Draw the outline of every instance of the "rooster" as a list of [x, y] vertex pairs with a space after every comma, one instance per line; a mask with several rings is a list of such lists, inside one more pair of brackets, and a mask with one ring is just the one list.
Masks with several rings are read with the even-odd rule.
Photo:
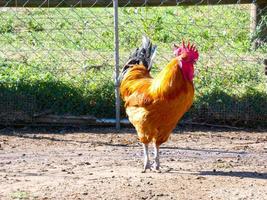
[[[147, 37], [143, 37], [143, 45], [135, 51], [124, 66], [120, 75], [120, 94], [125, 103], [126, 112], [130, 121], [136, 129], [140, 142], [143, 143], [144, 159], [144, 167], [142, 172], [146, 172], [147, 169], [154, 170], [160, 173], [159, 148], [161, 144], [167, 141], [172, 131], [176, 126], [181, 117], [187, 112], [193, 103], [194, 91], [193, 79], [194, 75], [194, 65], [199, 56], [196, 46], [183, 43], [180, 47], [174, 44], [174, 52], [175, 56], [163, 69], [158, 75], [153, 78], [150, 73], [153, 58], [155, 54], [155, 48]], [[153, 166], [150, 165], [148, 153], [148, 144], [152, 142], [153, 143], [154, 149], [154, 162]]]

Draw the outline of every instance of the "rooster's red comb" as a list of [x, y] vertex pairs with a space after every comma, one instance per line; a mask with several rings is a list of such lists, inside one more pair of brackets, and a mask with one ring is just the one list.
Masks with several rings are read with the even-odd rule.
[[189, 62], [196, 62], [198, 59], [199, 55], [198, 50], [197, 50], [195, 45], [193, 43], [192, 46], [188, 40], [188, 42], [186, 45], [183, 39], [181, 46], [174, 45], [174, 52], [175, 56], [179, 56], [183, 54], [186, 54], [187, 59], [185, 59]]

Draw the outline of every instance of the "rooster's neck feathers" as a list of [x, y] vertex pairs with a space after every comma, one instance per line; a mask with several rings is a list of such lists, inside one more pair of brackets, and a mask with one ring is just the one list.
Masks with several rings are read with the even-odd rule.
[[160, 73], [156, 76], [151, 85], [151, 89], [150, 90], [154, 97], [162, 98], [167, 99], [172, 99], [179, 95], [181, 92], [186, 90], [187, 88], [187, 84], [182, 74], [181, 66], [179, 65], [180, 61], [176, 58], [174, 58]]

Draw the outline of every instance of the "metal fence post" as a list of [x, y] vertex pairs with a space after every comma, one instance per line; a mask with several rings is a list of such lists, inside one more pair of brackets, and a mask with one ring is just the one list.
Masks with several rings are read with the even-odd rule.
[[262, 22], [267, 14], [266, 7], [267, 7], [267, 3], [253, 3], [251, 6], [251, 22], [250, 29], [251, 35], [252, 49], [255, 50], [260, 46], [267, 43], [267, 39], [266, 41], [267, 35], [267, 26]]
[[115, 53], [114, 51], [115, 67], [114, 71], [115, 73], [115, 96], [116, 100], [115, 104], [116, 114], [116, 129], [119, 130], [120, 128], [120, 103], [119, 84], [119, 45], [118, 20], [118, 0], [113, 0], [114, 16], [114, 37]]

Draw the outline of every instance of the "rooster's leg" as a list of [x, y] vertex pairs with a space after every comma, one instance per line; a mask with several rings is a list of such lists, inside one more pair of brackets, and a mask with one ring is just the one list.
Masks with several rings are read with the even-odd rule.
[[143, 144], [144, 156], [144, 170], [141, 172], [144, 173], [146, 172], [146, 169], [151, 169], [149, 161], [148, 150], [148, 144]]
[[154, 157], [155, 161], [153, 167], [154, 170], [158, 172], [160, 172], [159, 167], [160, 169], [159, 154], [159, 145], [154, 144]]

